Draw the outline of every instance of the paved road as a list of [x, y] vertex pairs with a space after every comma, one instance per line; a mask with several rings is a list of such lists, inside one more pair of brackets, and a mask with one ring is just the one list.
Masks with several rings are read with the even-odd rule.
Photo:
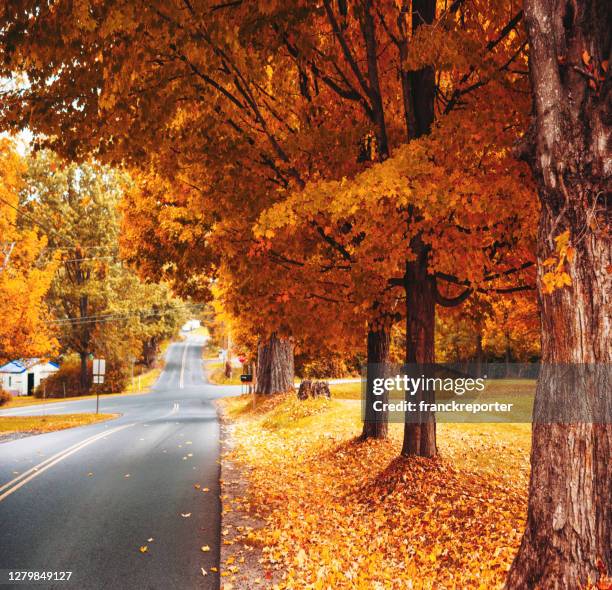
[[[72, 572], [69, 582], [22, 584], [13, 587], [60, 588], [83, 590], [218, 589], [220, 578], [209, 569], [218, 566], [220, 538], [219, 459], [219, 428], [213, 399], [238, 393], [239, 388], [213, 386], [204, 381], [201, 359], [202, 342], [187, 341], [169, 346], [166, 368], [150, 394], [101, 399], [101, 412], [122, 413], [120, 418], [101, 424], [34, 436], [0, 444], [0, 585], [7, 580], [8, 570]], [[96, 400], [48, 404], [32, 409], [8, 410], [0, 414], [69, 413], [93, 410]], [[201, 552], [201, 546], [209, 546], [211, 551]], [[138, 549], [147, 545], [146, 553]], [[201, 567], [209, 574], [203, 577]]]

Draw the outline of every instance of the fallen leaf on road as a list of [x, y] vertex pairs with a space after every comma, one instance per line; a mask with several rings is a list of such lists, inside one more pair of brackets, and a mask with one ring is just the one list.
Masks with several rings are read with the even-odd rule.
[[188, 456], [189, 457], [193, 457], [193, 453], [188, 453], [187, 457]]
[[141, 553], [146, 553], [148, 550], [148, 546], [146, 545], [144, 545], [140, 547], [139, 550]]
[[199, 490], [201, 488], [200, 484], [196, 484], [198, 483], [194, 484], [194, 488]]
[[203, 546], [201, 548], [202, 553], [203, 552], [208, 552], [210, 551], [210, 547], [207, 545]]
[[191, 515], [191, 513], [181, 513], [181, 516], [184, 518], [189, 518]]
[[146, 540], [149, 542], [153, 542], [154, 540], [154, 538], [150, 538]]
[[186, 443], [184, 444], [191, 445], [192, 443], [192, 441], [186, 441]]
[[127, 475], [126, 473], [124, 477], [126, 478], [129, 478], [130, 476], [129, 472]]
[[89, 478], [90, 477], [91, 477], [95, 474], [92, 472], [90, 472], [87, 474]]
[[186, 460], [187, 460], [187, 456], [185, 456], [181, 459]]
[[206, 487], [201, 490], [204, 492], [206, 492], [210, 491], [209, 488]]
[[203, 568], [201, 568], [201, 570], [202, 576], [206, 576], [207, 574], [206, 570]]
[[218, 568], [216, 567], [212, 567], [209, 569], [213, 572], [217, 572], [218, 570]]

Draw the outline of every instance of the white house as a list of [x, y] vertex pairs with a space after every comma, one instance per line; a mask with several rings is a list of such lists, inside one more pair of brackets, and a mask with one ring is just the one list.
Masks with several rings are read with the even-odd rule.
[[14, 360], [0, 367], [0, 387], [14, 395], [31, 395], [34, 389], [47, 377], [59, 369], [59, 364], [41, 359], [36, 358], [26, 359]]

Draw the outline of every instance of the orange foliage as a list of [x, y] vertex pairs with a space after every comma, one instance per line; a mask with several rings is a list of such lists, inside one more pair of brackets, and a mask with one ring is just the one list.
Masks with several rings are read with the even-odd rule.
[[[281, 580], [279, 588], [354, 589], [501, 589], [522, 532], [527, 488], [529, 441], [529, 425], [441, 425], [441, 459], [396, 459], [400, 435], [399, 425], [391, 425], [391, 440], [357, 443], [359, 402], [315, 400], [300, 402], [293, 396], [264, 402], [252, 411], [250, 397], [223, 401], [223, 406], [234, 424], [236, 447], [228, 458], [248, 469], [249, 495], [225, 501], [224, 509], [252, 512], [265, 520], [265, 528], [226, 536], [226, 543], [263, 546], [264, 567]], [[239, 571], [225, 565], [226, 581]], [[504, 469], [498, 468], [503, 455]]]
[[35, 231], [20, 229], [18, 225], [19, 191], [22, 186], [22, 176], [25, 170], [23, 162], [8, 139], [0, 139], [0, 358], [0, 362], [17, 358], [52, 355], [56, 350], [57, 343], [47, 322], [49, 318], [44, 298], [50, 286], [56, 266], [55, 262], [47, 263], [39, 262], [46, 243], [45, 238], [39, 238]]

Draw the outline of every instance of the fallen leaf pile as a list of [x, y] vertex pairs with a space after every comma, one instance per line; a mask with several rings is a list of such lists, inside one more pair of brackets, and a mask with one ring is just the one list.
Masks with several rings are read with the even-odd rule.
[[[360, 402], [316, 399], [299, 402], [292, 395], [265, 400], [252, 408], [252, 397], [228, 398], [222, 402], [225, 416], [233, 423], [235, 447], [229, 458], [244, 467], [249, 479], [249, 493], [247, 498], [224, 498], [224, 511], [246, 510], [267, 522], [263, 529], [244, 532], [227, 542], [263, 547], [263, 568], [276, 571], [279, 588], [346, 589], [500, 589], [519, 543], [524, 525], [529, 463], [529, 425], [469, 424], [439, 424], [438, 432], [440, 459], [400, 458], [402, 425], [391, 425], [389, 440], [360, 442]], [[222, 575], [232, 575], [225, 566]]]

